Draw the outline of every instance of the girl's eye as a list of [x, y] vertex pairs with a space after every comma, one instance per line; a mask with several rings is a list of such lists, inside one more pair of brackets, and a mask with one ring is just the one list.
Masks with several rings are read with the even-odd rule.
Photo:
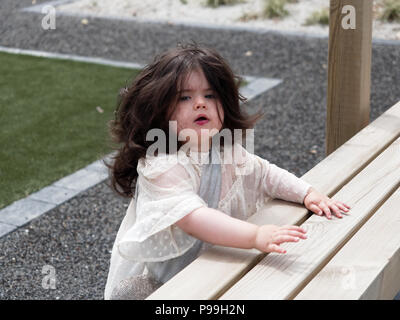
[[[181, 101], [186, 101], [191, 98], [188, 96], [183, 96], [178, 99]], [[213, 99], [215, 98], [215, 95], [213, 94], [209, 94], [204, 97], [208, 98]]]

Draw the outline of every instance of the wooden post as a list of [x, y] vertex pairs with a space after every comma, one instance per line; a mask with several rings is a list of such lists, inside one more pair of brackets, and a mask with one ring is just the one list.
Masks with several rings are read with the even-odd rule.
[[326, 135], [326, 155], [330, 154], [357, 133], [369, 123], [370, 103], [370, 90], [372, 39], [372, 0], [330, 0], [330, 9], [328, 75], [327, 102]]

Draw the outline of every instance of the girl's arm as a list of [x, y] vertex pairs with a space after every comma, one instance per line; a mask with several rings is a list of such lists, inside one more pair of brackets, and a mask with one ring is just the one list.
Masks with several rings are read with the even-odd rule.
[[203, 241], [218, 245], [230, 247], [249, 249], [255, 248], [264, 252], [272, 252], [285, 253], [286, 251], [278, 246], [284, 242], [297, 242], [300, 238], [305, 239], [305, 230], [296, 226], [285, 226], [281, 227], [273, 225], [268, 225], [258, 226], [242, 220], [234, 218], [218, 210], [206, 207], [200, 207], [176, 222], [177, 226], [190, 235]]

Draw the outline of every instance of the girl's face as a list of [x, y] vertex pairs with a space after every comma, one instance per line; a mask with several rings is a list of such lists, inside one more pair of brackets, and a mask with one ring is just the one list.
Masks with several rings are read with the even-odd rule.
[[[178, 97], [178, 102], [171, 116], [170, 121], [177, 121], [177, 135], [179, 135], [183, 129], [192, 129], [181, 133], [184, 137], [187, 135], [186, 141], [190, 141], [191, 148], [201, 150], [201, 140], [206, 143], [207, 149], [202, 151], [208, 150], [209, 144], [211, 137], [221, 130], [223, 124], [224, 116], [223, 108], [221, 102], [217, 98], [214, 91], [212, 90], [201, 69], [195, 69], [188, 76], [187, 81], [183, 83], [183, 88], [179, 88]], [[202, 115], [205, 119], [204, 121], [200, 120]], [[218, 115], [219, 112], [221, 120]]]

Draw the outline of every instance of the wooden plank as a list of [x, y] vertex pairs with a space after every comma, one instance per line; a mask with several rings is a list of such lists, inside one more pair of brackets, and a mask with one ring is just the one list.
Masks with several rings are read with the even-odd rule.
[[400, 199], [400, 189], [399, 188], [367, 222], [295, 298], [296, 299], [338, 299], [393, 299], [400, 289], [400, 221], [399, 217]]
[[286, 255], [274, 254], [269, 254], [223, 295], [220, 299], [292, 299], [332, 257], [400, 185], [400, 137], [337, 193], [333, 198], [349, 204], [352, 208], [350, 214], [341, 219], [335, 218], [331, 221], [323, 217], [313, 215], [301, 226], [307, 230], [308, 239], [297, 243], [287, 243], [280, 245], [288, 251]]
[[[370, 101], [372, 24], [372, 0], [330, 0], [330, 15], [328, 57], [328, 72], [326, 134], [326, 155], [330, 154], [369, 123]], [[346, 11], [342, 14], [342, 8], [347, 5], [353, 6], [355, 12]], [[351, 16], [356, 20], [355, 29], [349, 24]]]
[[[198, 299], [202, 300], [211, 299], [216, 299], [228, 289], [249, 270], [261, 260], [265, 255], [257, 250], [248, 250], [215, 246], [206, 251], [192, 263], [147, 298], [150, 299]], [[319, 190], [331, 196], [400, 135], [400, 102], [393, 106], [355, 136], [301, 177]], [[247, 220], [258, 225], [265, 224], [301, 224], [308, 216], [308, 212], [304, 206], [276, 199], [267, 202], [265, 206]]]

